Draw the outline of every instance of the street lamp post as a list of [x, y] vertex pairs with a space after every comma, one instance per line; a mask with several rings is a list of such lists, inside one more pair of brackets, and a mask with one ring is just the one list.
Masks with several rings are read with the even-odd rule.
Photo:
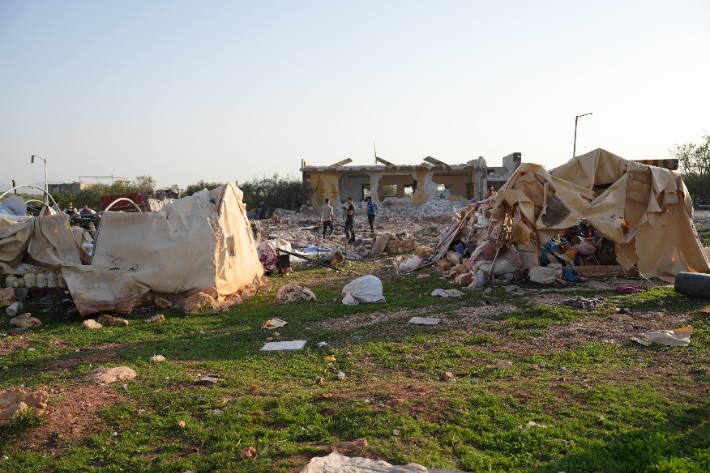
[[32, 155], [31, 158], [31, 163], [34, 163], [34, 159], [36, 158], [44, 160], [45, 180], [45, 193], [46, 191], [44, 198], [45, 204], [48, 205], [48, 199], [47, 195], [48, 191], [47, 170], [47, 168], [46, 159], [40, 156], [36, 155]]
[[578, 116], [575, 117], [575, 124], [574, 143], [573, 158], [576, 158], [576, 143], [577, 127], [577, 123], [579, 118], [587, 115], [591, 115], [592, 114], [591, 112], [589, 113]]

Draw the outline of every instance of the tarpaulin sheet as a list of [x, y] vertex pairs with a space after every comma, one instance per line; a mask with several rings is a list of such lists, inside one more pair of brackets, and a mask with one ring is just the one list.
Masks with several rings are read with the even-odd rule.
[[101, 311], [128, 313], [135, 307], [150, 300], [157, 294], [174, 294], [187, 295], [197, 292], [204, 292], [216, 298], [229, 295], [262, 276], [263, 270], [258, 260], [245, 210], [241, 201], [241, 191], [231, 183], [217, 189], [182, 199], [166, 206], [158, 212], [136, 213], [107, 212], [103, 216], [91, 265], [63, 264], [63, 273], [77, 308], [82, 316]]
[[[492, 222], [488, 232], [493, 231], [505, 212], [505, 203], [520, 210], [513, 220], [513, 243], [526, 245], [531, 237], [536, 238], [539, 254], [540, 247], [556, 235], [573, 226], [584, 217], [604, 237], [615, 242], [617, 261], [628, 269], [636, 264], [640, 274], [672, 281], [678, 272], [685, 271], [709, 273], [710, 262], [697, 237], [692, 221], [692, 202], [682, 179], [672, 171], [626, 160], [601, 148], [573, 159], [549, 172], [537, 164], [521, 164], [513, 175], [499, 191], [492, 212]], [[534, 236], [524, 229], [515, 226], [524, 226], [534, 232]]]

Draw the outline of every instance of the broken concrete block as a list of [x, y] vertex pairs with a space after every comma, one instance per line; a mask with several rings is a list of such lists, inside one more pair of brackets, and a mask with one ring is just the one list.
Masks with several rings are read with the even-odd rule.
[[281, 351], [300, 350], [305, 346], [306, 340], [292, 340], [294, 341], [274, 342], [270, 342], [265, 344], [261, 349], [261, 351]]
[[426, 248], [421, 248], [418, 253], [418, 257], [423, 260], [424, 260], [430, 257], [430, 253], [429, 252]]
[[555, 272], [554, 268], [547, 268], [539, 266], [534, 266], [536, 267], [531, 268], [529, 273], [530, 281], [535, 282], [541, 284], [551, 284], [555, 282]]
[[97, 384], [111, 384], [120, 381], [129, 381], [134, 379], [137, 377], [137, 373], [132, 369], [123, 365], [122, 367], [118, 367], [107, 369], [100, 368], [91, 372], [87, 376], [91, 381]]
[[6, 288], [0, 289], [0, 308], [6, 307], [17, 301], [16, 300], [14, 288], [10, 287], [11, 288]]
[[452, 263], [450, 261], [446, 260], [441, 260], [437, 262], [437, 266], [438, 270], [443, 272], [448, 270], [452, 267]]
[[91, 319], [86, 319], [82, 324], [82, 329], [100, 329], [104, 326], [96, 321], [97, 320]]
[[171, 302], [167, 299], [163, 297], [156, 297], [154, 300], [154, 304], [159, 308], [163, 309], [168, 308], [172, 308], [173, 306], [172, 302]]
[[18, 316], [12, 319], [11, 319], [10, 323], [21, 328], [30, 328], [37, 327], [41, 325], [41, 321], [39, 319], [32, 317], [30, 313], [25, 313]]
[[111, 315], [102, 314], [97, 320], [100, 324], [105, 325], [119, 327], [128, 327], [128, 321], [122, 318], [118, 317], [110, 316]]
[[462, 286], [465, 285], [467, 286], [472, 283], [473, 279], [473, 273], [470, 272], [466, 272], [461, 274], [457, 274], [455, 277], [455, 283]]
[[228, 308], [221, 302], [216, 300], [207, 294], [202, 292], [199, 292], [185, 299], [183, 303], [183, 310], [187, 315], [215, 314], [225, 312]]

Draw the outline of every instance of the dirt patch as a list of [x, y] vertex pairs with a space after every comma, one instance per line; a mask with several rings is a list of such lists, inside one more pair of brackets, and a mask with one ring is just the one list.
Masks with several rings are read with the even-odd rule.
[[5, 355], [22, 349], [26, 349], [32, 346], [36, 340], [31, 339], [26, 336], [19, 336], [12, 337], [8, 336], [1, 339], [0, 346], [0, 355]]
[[436, 307], [431, 307], [422, 309], [408, 310], [403, 310], [391, 312], [368, 314], [355, 314], [346, 316], [341, 318], [324, 320], [312, 325], [307, 329], [318, 329], [332, 331], [336, 331], [351, 330], [366, 326], [372, 325], [391, 320], [400, 318], [411, 317], [436, 310]]
[[[83, 384], [72, 388], [51, 394], [46, 416], [47, 422], [33, 430], [27, 437], [16, 444], [14, 450], [27, 449], [55, 455], [63, 451], [68, 441], [85, 437], [99, 430], [100, 417], [97, 411], [118, 401], [121, 397], [113, 388], [91, 384]], [[60, 398], [61, 402], [53, 403], [52, 399]]]
[[524, 299], [528, 304], [534, 307], [543, 306], [548, 306], [562, 303], [562, 302], [571, 298], [569, 294], [548, 293], [546, 294], [537, 294], [528, 296]]

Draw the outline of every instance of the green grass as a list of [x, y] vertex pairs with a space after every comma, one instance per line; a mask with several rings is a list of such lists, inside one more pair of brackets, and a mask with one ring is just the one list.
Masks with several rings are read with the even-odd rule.
[[[325, 455], [331, 447], [343, 453], [343, 442], [365, 437], [369, 447], [350, 453], [384, 459], [397, 464], [416, 462], [426, 466], [474, 471], [554, 472], [561, 471], [710, 471], [710, 407], [708, 403], [710, 324], [703, 310], [710, 301], [683, 297], [669, 288], [657, 288], [628, 298], [614, 293], [582, 291], [573, 294], [606, 297], [608, 305], [591, 313], [558, 306], [531, 307], [523, 296], [512, 296], [501, 289], [448, 300], [427, 295], [434, 289], [452, 287], [436, 273], [422, 280], [412, 276], [384, 281], [387, 304], [343, 305], [340, 301], [341, 286], [353, 276], [316, 269], [273, 280], [273, 287], [223, 315], [188, 316], [177, 310], [164, 310], [167, 321], [154, 325], [134, 317], [127, 328], [81, 329], [79, 322], [49, 324], [23, 339], [0, 339], [1, 359], [0, 386], [56, 389], [50, 396], [50, 411], [95, 368], [126, 365], [140, 373], [125, 391], [114, 385], [105, 389], [119, 395], [119, 401], [101, 409], [94, 430], [76, 438], [52, 437], [50, 451], [16, 447], [49, 417], [27, 414], [17, 423], [0, 427], [0, 453], [11, 457], [0, 465], [1, 471], [152, 471], [297, 471], [314, 455]], [[692, 344], [686, 348], [645, 347], [633, 344], [585, 343], [562, 349], [536, 348], [551, 328], [607, 318], [612, 305], [633, 310], [691, 314]], [[406, 322], [412, 310], [464, 321], [457, 308], [482, 306], [485, 299], [513, 304], [521, 310], [492, 314], [488, 325], [467, 327], [409, 327]], [[259, 349], [274, 332], [260, 329], [263, 321], [276, 316], [290, 322], [278, 331], [284, 340], [307, 339], [306, 349], [295, 353], [260, 353]], [[275, 290], [285, 282], [302, 283], [315, 291], [319, 301], [274, 306]], [[347, 330], [329, 331], [316, 323], [348, 317], [367, 321], [370, 315], [401, 310], [401, 316]], [[219, 374], [219, 383], [212, 387], [196, 385], [197, 374]], [[240, 459], [240, 450], [253, 445], [258, 453], [252, 458]], [[494, 369], [495, 361], [505, 359], [514, 362], [510, 370]], [[52, 314], [29, 305], [34, 315], [46, 322]], [[353, 266], [358, 272], [378, 269], [371, 262]], [[164, 354], [167, 362], [149, 364], [152, 354]], [[456, 378], [446, 383], [440, 376], [447, 370]], [[346, 381], [336, 381], [339, 370], [347, 374]], [[326, 379], [322, 387], [313, 382], [316, 376]], [[314, 347], [320, 340], [329, 342], [326, 348]]]

